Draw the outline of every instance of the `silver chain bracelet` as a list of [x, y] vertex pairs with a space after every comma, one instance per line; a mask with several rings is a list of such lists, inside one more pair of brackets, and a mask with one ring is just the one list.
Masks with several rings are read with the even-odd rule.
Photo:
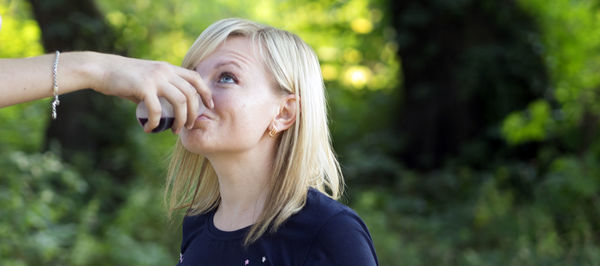
[[53, 93], [54, 99], [52, 103], [52, 118], [55, 119], [57, 118], [56, 108], [60, 103], [58, 96], [58, 79], [57, 81], [58, 73], [58, 66], [60, 53], [57, 49], [56, 54], [56, 55], [53, 66]]

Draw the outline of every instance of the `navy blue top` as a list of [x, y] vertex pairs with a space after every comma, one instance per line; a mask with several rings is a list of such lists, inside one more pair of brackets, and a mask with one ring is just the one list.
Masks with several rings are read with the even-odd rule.
[[281, 266], [292, 265], [305, 265], [309, 266], [328, 265], [359, 265], [363, 266], [378, 265], [376, 256], [371, 237], [366, 226], [356, 213], [346, 206], [311, 188], [308, 193], [306, 204], [299, 212], [293, 215], [274, 233], [266, 233], [248, 247], [243, 247], [243, 240], [250, 227], [230, 232], [221, 231], [214, 226], [213, 221], [214, 211], [199, 215], [185, 217], [183, 223], [183, 236], [179, 265], [214, 265], [218, 266], [273, 265]]

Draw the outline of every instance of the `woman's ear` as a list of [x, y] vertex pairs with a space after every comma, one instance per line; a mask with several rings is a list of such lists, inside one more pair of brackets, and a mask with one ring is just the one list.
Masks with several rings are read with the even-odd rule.
[[272, 127], [275, 127], [277, 132], [285, 131], [289, 128], [295, 123], [297, 114], [300, 110], [299, 109], [299, 100], [300, 100], [298, 96], [294, 94], [289, 94], [284, 97], [280, 107], [279, 113], [275, 117], [273, 122]]

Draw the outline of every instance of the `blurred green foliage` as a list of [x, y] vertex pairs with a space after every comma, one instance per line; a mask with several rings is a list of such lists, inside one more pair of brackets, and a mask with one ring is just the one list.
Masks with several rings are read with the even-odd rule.
[[[600, 144], [597, 127], [600, 51], [599, 2], [588, 0], [516, 0], [510, 2], [527, 15], [538, 31], [524, 42], [533, 43], [549, 76], [547, 92], [524, 107], [492, 121], [482, 134], [492, 135], [503, 142], [490, 145], [479, 140], [467, 143], [462, 153], [446, 159], [435, 169], [411, 169], [399, 159], [403, 140], [396, 135], [398, 111], [404, 106], [403, 75], [397, 41], [402, 39], [390, 21], [398, 19], [407, 24], [421, 23], [428, 19], [426, 11], [408, 12], [414, 16], [397, 18], [389, 9], [390, 2], [374, 0], [238, 1], [134, 0], [130, 1], [96, 0], [117, 34], [116, 49], [136, 57], [167, 61], [177, 66], [198, 34], [215, 20], [227, 17], [244, 17], [286, 29], [298, 34], [312, 46], [319, 56], [328, 91], [333, 139], [349, 185], [345, 201], [361, 215], [371, 230], [381, 265], [600, 265]], [[128, 139], [126, 146], [110, 151], [116, 164], [130, 165], [135, 175], [122, 182], [80, 158], [67, 162], [62, 160], [60, 145], [53, 145], [49, 151], [41, 151], [48, 120], [48, 101], [44, 100], [0, 109], [0, 236], [0, 265], [168, 265], [177, 262], [180, 237], [179, 222], [167, 223], [160, 198], [166, 162], [175, 137], [169, 133], [147, 135], [141, 131], [133, 116], [133, 104], [122, 102], [131, 107], [131, 118], [126, 132], [118, 132]], [[28, 4], [22, 0], [0, 0], [2, 27], [0, 31], [0, 57], [32, 56], [42, 53], [39, 28], [32, 18]], [[477, 83], [486, 84], [503, 73], [490, 75], [490, 71], [527, 71], [528, 64], [497, 69], [492, 59], [502, 47], [482, 48], [460, 47], [467, 54], [460, 77], [477, 77]], [[459, 6], [472, 1], [431, 1], [424, 8], [450, 10], [456, 16], [468, 15]], [[497, 18], [508, 29], [519, 28], [519, 24], [509, 20], [499, 11]], [[486, 102], [494, 102], [496, 96], [483, 91], [458, 91], [487, 96]], [[491, 9], [491, 1], [481, 0], [481, 7]], [[422, 43], [424, 51], [434, 46]], [[496, 108], [492, 103], [485, 111]]]

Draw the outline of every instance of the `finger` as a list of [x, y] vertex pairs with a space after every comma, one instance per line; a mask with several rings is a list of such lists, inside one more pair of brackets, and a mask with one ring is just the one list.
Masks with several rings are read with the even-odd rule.
[[149, 133], [155, 128], [159, 125], [162, 109], [158, 98], [156, 94], [154, 93], [150, 93], [145, 97], [144, 98], [144, 102], [148, 110], [148, 121], [144, 127], [144, 131], [148, 133]]
[[177, 67], [176, 72], [179, 76], [183, 78], [193, 86], [197, 91], [200, 95], [203, 101], [204, 105], [211, 109], [215, 108], [214, 107], [214, 103], [212, 99], [212, 95], [210, 90], [204, 81], [201, 77], [199, 73], [188, 69]]
[[187, 107], [187, 102], [186, 98], [183, 93], [170, 83], [166, 81], [162, 85], [159, 95], [166, 98], [170, 102], [173, 107], [174, 115], [175, 120], [172, 127], [173, 132], [177, 134], [184, 125], [186, 121]]
[[199, 114], [199, 100], [198, 102], [199, 95], [195, 89], [185, 80], [179, 77], [172, 79], [170, 83], [177, 88], [185, 95], [187, 102], [187, 119], [185, 125], [190, 130], [193, 126], [196, 118]]

